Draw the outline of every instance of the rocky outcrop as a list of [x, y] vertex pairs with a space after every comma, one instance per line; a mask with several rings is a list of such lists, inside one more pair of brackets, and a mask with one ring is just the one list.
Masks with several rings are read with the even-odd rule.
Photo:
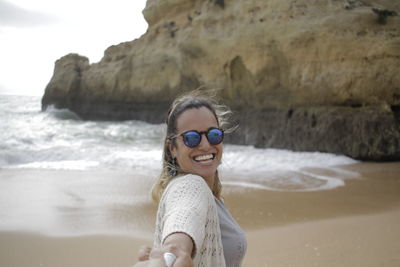
[[75, 98], [74, 96], [76, 95], [80, 87], [81, 80], [83, 72], [89, 68], [89, 62], [88, 58], [80, 56], [76, 54], [70, 54], [56, 61], [55, 66], [53, 77], [45, 89], [45, 93], [42, 99], [42, 107], [45, 108], [49, 105], [53, 105], [57, 108], [69, 108], [73, 105]]
[[269, 147], [302, 151], [319, 151], [340, 154], [345, 154], [354, 158], [372, 160], [399, 160], [400, 134], [400, 113], [395, 117], [392, 110], [385, 106], [354, 107], [336, 106], [332, 107], [302, 107], [290, 109], [247, 110], [236, 113], [240, 126], [239, 133], [227, 136], [229, 142], [241, 144], [252, 144], [258, 147]]
[[268, 147], [339, 153], [362, 159], [400, 159], [400, 132], [399, 128], [400, 86], [400, 33], [400, 2], [387, 0], [338, 0], [332, 1], [312, 0], [224, 0], [149, 0], [143, 13], [149, 25], [147, 32], [139, 39], [109, 47], [100, 62], [89, 65], [86, 58], [75, 55], [68, 55], [57, 61], [53, 77], [47, 87], [42, 103], [44, 109], [51, 104], [61, 107], [67, 107], [87, 119], [139, 119], [154, 122], [161, 122], [168, 105], [177, 94], [202, 86], [220, 88], [220, 95], [236, 112], [241, 129], [229, 138], [233, 142]]

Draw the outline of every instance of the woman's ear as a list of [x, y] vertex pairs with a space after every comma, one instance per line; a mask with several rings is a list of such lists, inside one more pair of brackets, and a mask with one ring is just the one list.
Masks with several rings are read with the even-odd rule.
[[173, 145], [171, 141], [170, 143], [169, 141], [168, 148], [173, 158], [176, 158], [177, 157], [177, 153], [176, 148], [177, 150], [176, 146]]

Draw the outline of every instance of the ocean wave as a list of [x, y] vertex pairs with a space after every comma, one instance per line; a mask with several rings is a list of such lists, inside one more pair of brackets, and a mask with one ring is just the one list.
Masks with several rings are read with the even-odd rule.
[[[6, 101], [3, 97], [0, 101], [0, 114], [4, 115], [2, 123], [5, 130], [0, 133], [0, 168], [64, 169], [79, 170], [100, 168], [136, 170], [140, 173], [154, 176], [161, 170], [162, 141], [165, 131], [165, 125], [156, 125], [138, 121], [115, 122], [109, 121], [83, 121], [74, 113], [66, 109], [61, 110], [51, 107], [45, 112], [40, 112], [40, 98], [24, 98], [12, 97]], [[250, 146], [228, 145], [224, 147], [223, 159], [220, 169], [221, 173], [230, 180], [226, 182], [232, 187], [238, 187], [259, 189], [296, 191], [303, 190], [319, 190], [337, 187], [343, 185], [343, 179], [357, 177], [357, 174], [347, 172], [338, 166], [357, 163], [352, 159], [344, 156], [315, 152], [295, 152], [286, 150], [254, 148]], [[319, 173], [318, 168], [324, 169]]]
[[51, 105], [46, 109], [45, 113], [46, 113], [52, 116], [57, 119], [62, 120], [81, 120], [81, 119], [77, 114], [72, 111], [71, 111], [68, 109], [57, 109], [52, 105]]
[[99, 162], [93, 161], [75, 160], [71, 160], [69, 161], [55, 161], [49, 162], [45, 161], [37, 162], [32, 162], [24, 164], [17, 164], [12, 166], [8, 166], [8, 168], [19, 169], [43, 169], [64, 170], [86, 170], [90, 168], [97, 167], [99, 166]]

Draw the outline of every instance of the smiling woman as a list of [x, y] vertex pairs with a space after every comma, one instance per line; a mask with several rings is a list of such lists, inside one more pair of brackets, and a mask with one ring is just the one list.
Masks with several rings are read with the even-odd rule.
[[0, 93], [36, 95], [42, 95], [45, 87], [51, 76], [54, 62], [59, 58], [70, 53], [77, 53], [89, 57], [92, 63], [101, 59], [106, 48], [112, 45], [135, 39], [146, 31], [147, 25], [141, 13], [146, 4], [146, 0], [129, 1], [125, 0], [107, 1], [83, 1], [73, 0], [69, 1], [63, 0], [58, 1], [40, 0], [36, 1], [22, 0], [13, 0], [12, 3], [0, 0], [0, 35], [2, 48], [0, 52], [0, 72], [4, 74], [1, 81], [2, 87]]
[[191, 266], [241, 266], [247, 245], [245, 234], [227, 210], [221, 196], [221, 184], [217, 170], [222, 158], [224, 133], [223, 129], [226, 125], [226, 116], [230, 113], [225, 106], [217, 105], [215, 99], [197, 91], [175, 99], [170, 109], [166, 120], [167, 131], [164, 143], [163, 160], [163, 168], [159, 178], [153, 188], [152, 193], [154, 200], [159, 202], [155, 233], [154, 250], [148, 247], [143, 249], [138, 253], [140, 262], [135, 266], [154, 266], [149, 264], [160, 264], [158, 266]]

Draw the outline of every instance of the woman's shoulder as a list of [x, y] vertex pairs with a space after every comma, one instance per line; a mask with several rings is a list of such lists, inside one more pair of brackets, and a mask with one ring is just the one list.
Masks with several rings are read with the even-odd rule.
[[200, 176], [192, 174], [189, 174], [181, 176], [177, 177], [170, 181], [165, 191], [164, 190], [164, 195], [169, 195], [167, 194], [175, 193], [179, 194], [179, 195], [188, 193], [189, 194], [202, 194], [204, 193], [213, 195], [205, 180]]
[[191, 185], [204, 187], [208, 187], [208, 186], [205, 180], [201, 176], [193, 174], [188, 174], [181, 176], [177, 177], [170, 182], [169, 185], [170, 186], [180, 186], [188, 184]]

